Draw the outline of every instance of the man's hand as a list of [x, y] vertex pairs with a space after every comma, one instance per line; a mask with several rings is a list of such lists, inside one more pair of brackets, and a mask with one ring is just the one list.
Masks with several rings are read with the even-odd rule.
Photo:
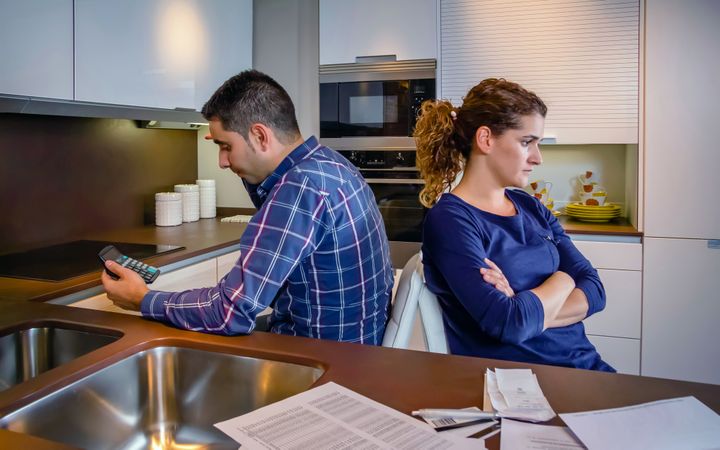
[[514, 296], [515, 294], [508, 281], [498, 266], [493, 262], [487, 258], [483, 260], [491, 268], [481, 268], [480, 272], [486, 282], [492, 285], [504, 294], [510, 297]]
[[105, 261], [105, 267], [120, 278], [114, 281], [104, 270], [102, 273], [101, 279], [106, 291], [108, 297], [115, 305], [125, 309], [136, 311], [140, 311], [140, 303], [145, 295], [149, 290], [144, 281], [138, 274], [131, 270], [121, 266], [113, 261]]

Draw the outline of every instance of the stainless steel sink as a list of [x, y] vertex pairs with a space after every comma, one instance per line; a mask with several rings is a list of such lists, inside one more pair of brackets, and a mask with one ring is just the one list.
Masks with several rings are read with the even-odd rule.
[[323, 369], [295, 364], [177, 347], [159, 347], [133, 355], [5, 416], [0, 421], [0, 427], [84, 448], [99, 449], [237, 449], [239, 445], [215, 428], [213, 424], [242, 414], [306, 390], [322, 375]]
[[41, 326], [18, 330], [0, 337], [0, 391], [10, 388], [14, 385], [30, 379], [42, 373], [115, 341], [120, 337], [120, 333], [110, 334], [77, 330], [53, 326]]

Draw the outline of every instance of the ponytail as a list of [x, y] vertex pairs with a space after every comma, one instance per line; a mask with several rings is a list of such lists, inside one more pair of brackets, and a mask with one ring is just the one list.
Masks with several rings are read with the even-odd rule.
[[417, 149], [416, 164], [426, 184], [420, 193], [420, 200], [423, 205], [429, 208], [435, 204], [442, 193], [448, 189], [458, 174], [462, 171], [464, 163], [461, 153], [456, 150], [454, 119], [453, 115], [455, 111], [451, 103], [446, 100], [428, 101], [422, 103], [414, 134]]

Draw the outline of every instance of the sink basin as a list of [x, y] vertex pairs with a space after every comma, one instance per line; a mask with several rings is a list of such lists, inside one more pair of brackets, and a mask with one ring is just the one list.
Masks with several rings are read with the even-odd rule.
[[135, 354], [7, 415], [0, 420], [0, 427], [84, 448], [101, 449], [237, 449], [239, 445], [212, 425], [307, 390], [322, 375], [323, 369], [283, 362], [177, 347], [159, 347]]
[[42, 373], [115, 341], [122, 335], [108, 331], [107, 334], [52, 326], [39, 326], [19, 330], [0, 336], [0, 391], [10, 388], [14, 385], [30, 379]]

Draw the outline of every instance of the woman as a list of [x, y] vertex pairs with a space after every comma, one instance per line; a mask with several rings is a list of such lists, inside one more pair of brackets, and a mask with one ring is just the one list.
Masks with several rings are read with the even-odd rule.
[[[425, 102], [416, 126], [417, 165], [426, 184], [420, 195], [422, 203], [430, 208], [424, 224], [422, 252], [426, 281], [431, 291], [436, 294], [442, 307], [450, 352], [457, 354], [615, 372], [603, 359], [586, 337], [582, 320], [605, 307], [605, 293], [597, 273], [575, 247], [551, 212], [536, 199], [517, 188], [527, 185], [533, 168], [543, 162], [539, 148], [547, 108], [540, 98], [516, 84], [502, 79], [486, 79], [469, 91], [460, 108], [455, 108], [447, 101]], [[451, 187], [461, 170], [464, 174], [456, 187]]]

